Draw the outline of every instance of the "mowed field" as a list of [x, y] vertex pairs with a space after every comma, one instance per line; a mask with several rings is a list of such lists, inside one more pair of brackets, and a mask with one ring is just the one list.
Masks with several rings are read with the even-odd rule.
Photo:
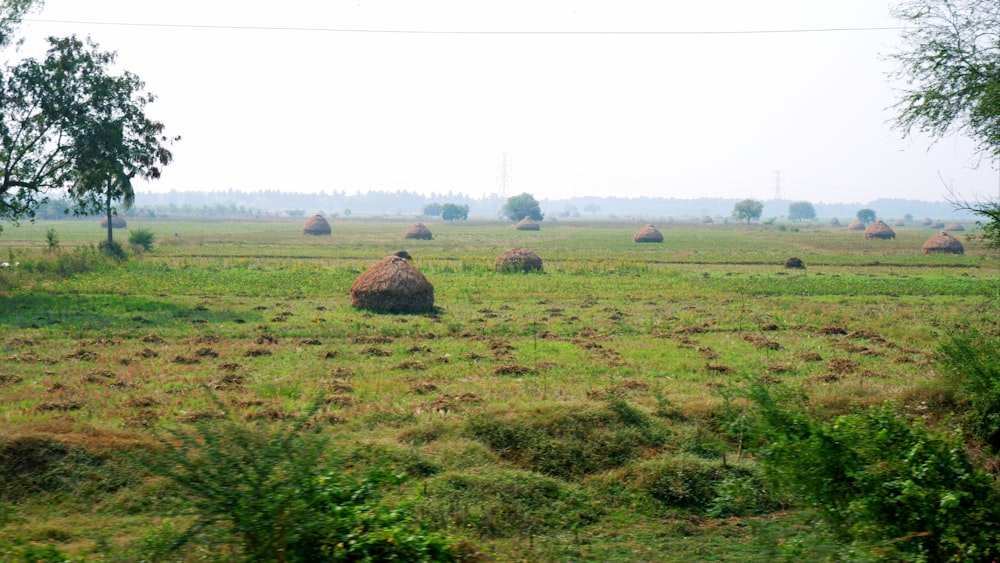
[[[356, 468], [385, 464], [409, 477], [386, 494], [385, 503], [408, 503], [412, 514], [433, 529], [468, 542], [485, 561], [739, 561], [830, 557], [838, 548], [815, 536], [806, 514], [757, 490], [753, 449], [738, 428], [749, 409], [740, 392], [753, 380], [802, 393], [816, 411], [834, 415], [885, 402], [933, 420], [939, 341], [968, 328], [1000, 335], [1000, 257], [961, 231], [965, 255], [924, 255], [919, 248], [935, 231], [917, 224], [895, 227], [895, 240], [865, 240], [860, 232], [813, 223], [777, 225], [658, 224], [664, 243], [633, 243], [637, 222], [545, 220], [540, 231], [516, 231], [508, 222], [427, 222], [434, 240], [403, 240], [411, 220], [331, 219], [331, 236], [303, 236], [302, 220], [182, 221], [129, 218], [129, 227], [153, 230], [156, 247], [120, 263], [73, 268], [104, 235], [96, 220], [7, 225], [0, 237], [0, 260], [21, 263], [0, 273], [0, 483], [0, 555], [44, 543], [82, 561], [119, 561], [147, 549], [149, 560], [214, 561], [231, 552], [225, 541], [153, 553], [190, 522], [170, 485], [121, 461], [167, 430], [226, 417], [250, 425], [285, 425], [319, 402], [313, 423]], [[350, 307], [349, 287], [376, 260], [404, 248], [434, 287], [436, 313], [419, 315], [373, 314]], [[496, 256], [512, 247], [527, 247], [543, 258], [544, 274], [505, 274], [493, 271]], [[47, 251], [47, 230], [57, 232], [61, 249]], [[785, 269], [788, 257], [800, 257], [805, 269]]]

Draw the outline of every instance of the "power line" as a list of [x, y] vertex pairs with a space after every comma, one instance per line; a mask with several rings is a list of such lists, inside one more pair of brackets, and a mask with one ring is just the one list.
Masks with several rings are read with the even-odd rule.
[[736, 35], [791, 34], [861, 32], [896, 31], [907, 29], [903, 27], [857, 27], [823, 28], [759, 29], [749, 30], [668, 30], [652, 31], [620, 30], [582, 30], [578, 31], [554, 30], [538, 30], [534, 31], [522, 30], [443, 30], [340, 28], [283, 26], [252, 26], [197, 24], [180, 24], [41, 19], [25, 19], [26, 22], [83, 25], [218, 30], [334, 33], [367, 34], [442, 35], [526, 35], [609, 36], [681, 36]]

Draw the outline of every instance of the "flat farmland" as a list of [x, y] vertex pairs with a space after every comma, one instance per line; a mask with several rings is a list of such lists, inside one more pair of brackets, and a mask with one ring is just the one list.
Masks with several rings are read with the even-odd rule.
[[[470, 559], [505, 561], [736, 561], [836, 557], [837, 546], [814, 534], [806, 514], [782, 502], [736, 500], [730, 470], [751, 484], [757, 468], [752, 448], [735, 424], [750, 410], [740, 393], [752, 381], [801, 393], [816, 411], [833, 415], [887, 402], [909, 409], [933, 409], [941, 340], [969, 328], [1000, 335], [1000, 258], [966, 233], [954, 233], [966, 246], [964, 255], [923, 255], [920, 246], [936, 231], [917, 225], [896, 227], [894, 240], [865, 240], [859, 232], [812, 223], [776, 225], [658, 224], [664, 243], [632, 243], [639, 222], [547, 220], [537, 232], [515, 230], [508, 222], [427, 222], [434, 240], [403, 240], [412, 219], [331, 218], [332, 236], [303, 236], [300, 220], [193, 221], [129, 218], [129, 229], [155, 233], [154, 248], [117, 263], [103, 261], [92, 249], [104, 234], [94, 221], [62, 221], [6, 226], [0, 238], [0, 259], [19, 266], [0, 270], [0, 480], [0, 551], [21, 554], [30, 546], [50, 546], [75, 561], [126, 561], [139, 554], [151, 561], [237, 560], [242, 552], [219, 531], [211, 542], [167, 550], [195, 516], [172, 485], [132, 464], [132, 452], [155, 447], [159, 435], [207, 421], [230, 420], [254, 427], [280, 427], [305, 416], [354, 470], [386, 465], [408, 477], [387, 491], [384, 503], [406, 505], [415, 521], [466, 544]], [[405, 249], [434, 288], [436, 311], [418, 315], [376, 314], [352, 308], [349, 290], [356, 277], [380, 258]], [[507, 274], [494, 271], [495, 257], [514, 246], [532, 249], [543, 261], [544, 273]], [[784, 268], [789, 257], [801, 258], [805, 269]], [[56, 232], [60, 248], [50, 250], [46, 234]]]

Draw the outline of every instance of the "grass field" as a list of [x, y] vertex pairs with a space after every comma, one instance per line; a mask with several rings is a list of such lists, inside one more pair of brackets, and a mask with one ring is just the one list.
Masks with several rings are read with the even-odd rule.
[[[808, 513], [776, 500], [752, 502], [716, 484], [752, 483], [756, 460], [735, 423], [750, 409], [739, 393], [751, 380], [801, 392], [815, 410], [832, 415], [886, 402], [935, 420], [938, 343], [950, 334], [971, 328], [1000, 336], [1000, 258], [963, 232], [964, 255], [921, 255], [920, 246], [935, 231], [919, 226], [897, 227], [894, 241], [864, 240], [860, 233], [817, 225], [662, 225], [663, 244], [633, 244], [634, 222], [545, 221], [540, 232], [524, 232], [496, 222], [429, 223], [434, 241], [403, 241], [409, 221], [332, 220], [333, 236], [304, 237], [300, 221], [178, 221], [129, 219], [129, 227], [154, 231], [156, 247], [119, 264], [101, 262], [86, 252], [104, 236], [96, 221], [65, 221], [7, 226], [0, 237], [0, 260], [20, 264], [0, 271], [0, 481], [0, 556], [49, 547], [79, 561], [126, 561], [140, 552], [150, 560], [215, 561], [235, 552], [223, 539], [169, 553], [159, 548], [192, 521], [168, 483], [140, 471], [127, 460], [166, 431], [222, 418], [264, 425], [285, 425], [319, 402], [313, 419], [353, 469], [387, 464], [410, 477], [389, 491], [386, 503], [410, 503], [415, 519], [475, 547], [483, 561], [761, 561], [849, 557], [815, 530]], [[437, 312], [424, 315], [378, 315], [350, 308], [349, 286], [367, 266], [402, 248], [434, 286]], [[492, 268], [497, 254], [512, 247], [529, 247], [545, 261], [543, 274], [500, 274]], [[805, 270], [783, 268], [792, 255], [804, 260]], [[47, 249], [47, 230], [57, 232], [60, 249]]]

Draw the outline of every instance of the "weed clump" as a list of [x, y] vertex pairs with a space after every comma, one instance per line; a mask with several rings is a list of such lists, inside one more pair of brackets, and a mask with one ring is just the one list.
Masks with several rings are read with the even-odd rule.
[[599, 408], [577, 407], [541, 408], [532, 413], [518, 417], [502, 417], [489, 414], [483, 414], [471, 417], [466, 424], [466, 432], [473, 438], [482, 442], [503, 458], [518, 465], [547, 475], [568, 479], [574, 479], [623, 465], [639, 456], [641, 452], [660, 446], [665, 438], [665, 431], [642, 413], [621, 400], [614, 400]]

